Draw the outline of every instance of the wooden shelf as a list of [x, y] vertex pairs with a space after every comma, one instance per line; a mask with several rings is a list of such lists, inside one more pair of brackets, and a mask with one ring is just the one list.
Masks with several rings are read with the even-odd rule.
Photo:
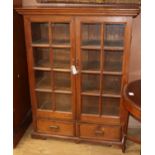
[[124, 50], [123, 41], [119, 41], [107, 40], [109, 41], [105, 40], [104, 43], [104, 50], [112, 50], [110, 51], [117, 50]]
[[81, 92], [81, 95], [94, 96], [100, 96], [100, 92], [96, 90], [92, 91], [87, 91]]
[[71, 92], [71, 88], [63, 87], [55, 87], [54, 90], [54, 92], [58, 91], [65, 92]]
[[45, 43], [32, 43], [32, 47], [50, 47], [50, 45]]
[[107, 94], [113, 96], [120, 96], [120, 92], [117, 93], [115, 90], [115, 92], [111, 90], [109, 90], [103, 89], [103, 94]]
[[122, 72], [109, 71], [104, 71], [103, 74], [108, 75], [122, 75]]
[[54, 70], [52, 71], [59, 72], [65, 72], [70, 73], [72, 71], [69, 69], [61, 69], [55, 68], [51, 70]]
[[101, 49], [101, 45], [99, 40], [89, 40], [85, 41], [82, 41], [81, 46], [82, 49], [87, 49], [94, 50], [92, 49], [96, 50], [100, 50]]
[[69, 44], [62, 45], [58, 44], [52, 44], [52, 46], [50, 47], [55, 48], [71, 48], [71, 45]]
[[47, 71], [51, 71], [51, 68], [47, 67], [33, 67], [34, 70]]
[[72, 92], [67, 90], [55, 90], [52, 92], [56, 93], [67, 94], [72, 94]]
[[50, 89], [42, 89], [36, 88], [35, 91], [40, 92], [47, 92], [52, 93], [52, 90]]
[[62, 39], [58, 38], [53, 38], [52, 43], [53, 44], [60, 44], [58, 45], [70, 44], [70, 41], [68, 37], [69, 37], [69, 36], [67, 37], [68, 36], [64, 36], [66, 37], [68, 38], [60, 38]]
[[122, 51], [123, 53], [124, 47], [114, 46], [113, 47], [109, 46], [104, 46], [104, 50], [108, 50], [112, 52], [113, 52], [117, 50]]
[[121, 95], [109, 94], [102, 94], [102, 97], [106, 97], [117, 98], [121, 98]]
[[100, 71], [97, 71], [93, 70], [95, 71], [91, 70], [82, 70], [81, 73], [90, 74], [100, 74]]
[[[96, 50], [101, 50], [101, 46], [99, 45], [85, 45], [81, 46], [81, 49], [85, 49]], [[95, 52], [93, 51], [92, 51], [90, 52]]]

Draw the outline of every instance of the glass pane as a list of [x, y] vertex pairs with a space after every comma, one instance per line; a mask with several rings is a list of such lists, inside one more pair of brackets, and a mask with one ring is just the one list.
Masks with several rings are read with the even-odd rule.
[[119, 47], [123, 47], [124, 45], [124, 39], [125, 25], [123, 24], [106, 24], [105, 27], [105, 33], [104, 42], [104, 46], [107, 46], [116, 47], [114, 46]]
[[83, 50], [81, 54], [82, 54], [82, 69], [85, 70], [99, 70], [100, 68], [100, 51], [96, 50]]
[[58, 44], [60, 45], [65, 44], [69, 44], [70, 42], [70, 27], [69, 23], [53, 23], [55, 24], [51, 24], [52, 38], [52, 44]]
[[41, 89], [51, 89], [51, 72], [43, 71], [35, 71], [35, 76], [36, 84], [36, 88]]
[[56, 68], [69, 69], [70, 67], [70, 49], [53, 49], [53, 67]]
[[34, 66], [37, 67], [51, 67], [50, 62], [50, 52], [49, 48], [33, 48], [34, 63]]
[[103, 97], [102, 100], [102, 114], [105, 115], [111, 115], [118, 116], [119, 115], [120, 103], [120, 99], [115, 98], [111, 98]]
[[41, 109], [52, 109], [52, 94], [51, 93], [43, 92], [36, 92], [37, 102], [38, 108]]
[[101, 25], [99, 24], [95, 24], [91, 23], [93, 24], [82, 24], [82, 33], [81, 31], [82, 35], [82, 45], [100, 45], [101, 43], [100, 39], [101, 33]]
[[66, 73], [56, 72], [54, 74], [54, 81], [55, 89], [58, 90], [71, 90], [71, 77], [70, 73]]
[[32, 43], [37, 44], [48, 43], [49, 41], [48, 33], [49, 35], [48, 30], [48, 23], [44, 22], [42, 23], [33, 23], [31, 24], [32, 38]]
[[56, 108], [57, 111], [61, 111], [70, 112], [71, 110], [71, 95], [65, 94], [55, 94]]
[[121, 88], [121, 76], [106, 75], [104, 75], [103, 78], [103, 93], [112, 94], [120, 94]]
[[107, 71], [122, 71], [122, 66], [123, 56], [123, 52], [121, 51], [105, 51], [104, 54], [104, 70]]
[[100, 79], [99, 75], [84, 74], [82, 76], [82, 92], [86, 92], [99, 93], [100, 88], [99, 85]]
[[82, 113], [89, 114], [98, 114], [99, 112], [99, 97], [91, 96], [82, 96]]

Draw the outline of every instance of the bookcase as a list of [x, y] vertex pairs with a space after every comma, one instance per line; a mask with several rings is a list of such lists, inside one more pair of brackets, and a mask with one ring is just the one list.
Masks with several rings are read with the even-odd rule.
[[123, 147], [123, 131], [126, 114], [123, 105], [122, 91], [123, 87], [128, 81], [128, 64], [129, 60], [132, 26], [132, 20], [139, 12], [139, 7], [136, 5], [129, 6], [123, 5], [107, 5], [103, 7], [81, 7], [80, 9], [76, 7], [33, 7], [17, 8], [16, 10], [24, 16], [25, 32], [27, 51], [27, 58], [29, 74], [29, 79], [31, 99], [33, 114], [33, 130], [32, 137], [37, 138], [46, 138], [51, 137], [75, 140], [76, 142], [87, 141], [108, 144], [115, 144]]

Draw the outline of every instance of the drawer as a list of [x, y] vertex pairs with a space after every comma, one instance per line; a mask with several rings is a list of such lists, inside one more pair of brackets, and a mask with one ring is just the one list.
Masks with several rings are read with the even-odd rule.
[[80, 137], [83, 138], [99, 139], [100, 141], [100, 139], [103, 140], [115, 140], [119, 141], [121, 137], [121, 127], [119, 126], [109, 126], [89, 124], [81, 124], [80, 127]]
[[37, 121], [37, 128], [38, 132], [43, 133], [45, 133], [55, 135], [69, 136], [73, 136], [74, 134], [74, 127], [73, 123], [67, 122], [61, 122], [57, 121], [45, 120], [41, 119]]

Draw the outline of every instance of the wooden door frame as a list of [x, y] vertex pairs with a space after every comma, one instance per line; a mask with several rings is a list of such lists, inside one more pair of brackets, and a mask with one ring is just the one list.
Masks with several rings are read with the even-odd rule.
[[[81, 61], [80, 55], [81, 51], [80, 47], [81, 47], [80, 43], [81, 39], [81, 23], [102, 23], [100, 24], [109, 23], [113, 23], [117, 24], [118, 23], [122, 23], [126, 24], [125, 30], [125, 34], [124, 39], [125, 40], [124, 47], [123, 56], [124, 54], [123, 62], [122, 67], [123, 65], [122, 72], [122, 77], [121, 96], [120, 110], [120, 114], [119, 118], [114, 116], [107, 116], [109, 117], [104, 116], [97, 118], [98, 116], [91, 115], [87, 115], [83, 117], [81, 114], [81, 80], [80, 75], [81, 77], [81, 72], [80, 67], [81, 69], [80, 62], [78, 68], [79, 69], [79, 73], [77, 76], [77, 117], [79, 122], [86, 121], [96, 123], [115, 124], [120, 125], [122, 124], [124, 120], [122, 119], [124, 118], [122, 102], [122, 91], [123, 87], [128, 81], [128, 76], [129, 58], [130, 49], [131, 35], [132, 21], [132, 17], [125, 17], [120, 16], [116, 17], [106, 16], [101, 17], [95, 16], [83, 16], [81, 17], [76, 17], [76, 22], [75, 20], [76, 28], [76, 56], [79, 62]], [[104, 46], [102, 43], [101, 44], [101, 46]]]
[[[37, 101], [35, 93], [35, 76], [33, 66], [34, 66], [33, 57], [33, 51], [31, 33], [31, 23], [34, 22], [45, 22], [50, 23], [54, 22], [59, 23], [59, 22], [64, 23], [68, 22], [70, 25], [70, 40], [71, 48], [70, 46], [71, 58], [71, 65], [74, 65], [75, 61], [75, 34], [74, 36], [75, 31], [74, 22], [74, 18], [71, 16], [46, 16], [39, 15], [33, 16], [29, 15], [25, 15], [24, 18], [25, 35], [27, 54], [27, 59], [28, 69], [29, 81], [30, 89], [31, 101], [33, 116], [33, 123], [34, 131], [38, 131], [37, 130], [36, 122], [39, 117], [52, 118], [68, 120], [69, 121], [75, 121], [76, 101], [76, 86], [75, 82], [76, 78], [72, 75], [71, 80], [71, 89], [72, 95], [71, 93], [72, 103], [72, 115], [66, 112], [59, 112], [55, 112], [48, 110], [47, 111], [43, 110], [37, 110]], [[49, 39], [49, 48], [51, 48], [50, 40], [50, 36]]]

